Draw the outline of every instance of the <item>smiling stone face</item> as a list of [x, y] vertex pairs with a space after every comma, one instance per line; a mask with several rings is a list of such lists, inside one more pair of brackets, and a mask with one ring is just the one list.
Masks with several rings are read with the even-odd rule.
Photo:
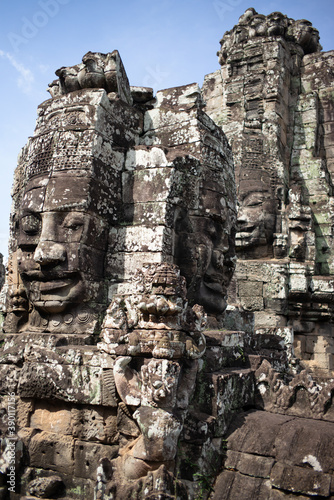
[[283, 36], [287, 27], [287, 17], [282, 14], [283, 13], [277, 12], [273, 12], [267, 16], [268, 30], [268, 35], [271, 36]]
[[318, 30], [312, 26], [312, 24], [309, 20], [302, 19], [294, 22], [289, 29], [289, 33], [295, 41], [297, 43], [301, 46], [305, 54], [316, 52], [321, 50], [321, 47], [319, 41], [320, 38]]
[[247, 258], [252, 258], [269, 256], [272, 251], [271, 247], [275, 230], [276, 213], [275, 208], [275, 201], [271, 187], [269, 174], [263, 170], [257, 169], [245, 170], [239, 183], [238, 192], [239, 206], [237, 223], [236, 244], [236, 249], [239, 254], [245, 252]]
[[[27, 292], [28, 299], [36, 309], [49, 313], [60, 313], [75, 305], [96, 298], [96, 288], [92, 283], [103, 278], [103, 265], [106, 246], [106, 225], [102, 218], [87, 209], [89, 190], [89, 178], [76, 179], [76, 188], [65, 196], [64, 177], [50, 179], [42, 177], [27, 184], [17, 224], [18, 258], [18, 270]], [[62, 197], [57, 198], [62, 192]]]
[[105, 262], [108, 249], [108, 233], [110, 226], [117, 223], [121, 196], [120, 177], [110, 144], [113, 140], [113, 130], [110, 126], [104, 137], [98, 131], [110, 121], [109, 115], [105, 110], [110, 104], [103, 91], [93, 90], [63, 96], [40, 105], [36, 131], [22, 151], [14, 179], [11, 245], [9, 262], [10, 274], [6, 327], [7, 331], [37, 331], [63, 333], [93, 333], [100, 314], [107, 304], [107, 284]]
[[221, 205], [222, 194], [219, 192], [207, 191], [202, 193], [201, 200], [204, 210], [196, 215], [185, 213], [180, 216], [176, 223], [176, 261], [187, 281], [188, 295], [191, 304], [200, 303], [209, 314], [221, 314], [225, 309], [227, 288], [234, 270], [234, 260], [233, 223], [228, 209]]

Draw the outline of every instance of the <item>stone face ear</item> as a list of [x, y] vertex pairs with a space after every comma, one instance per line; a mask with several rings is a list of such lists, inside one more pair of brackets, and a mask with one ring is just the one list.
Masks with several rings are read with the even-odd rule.
[[129, 104], [132, 104], [132, 100], [130, 87], [128, 79], [119, 52], [116, 50], [107, 55], [104, 71], [106, 82], [107, 87], [106, 88], [107, 92], [116, 92], [120, 97], [123, 100]]

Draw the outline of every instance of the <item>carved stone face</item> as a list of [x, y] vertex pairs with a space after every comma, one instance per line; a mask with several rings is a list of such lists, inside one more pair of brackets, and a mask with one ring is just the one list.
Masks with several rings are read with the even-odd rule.
[[48, 313], [59, 313], [73, 306], [92, 299], [96, 299], [97, 290], [96, 281], [102, 279], [106, 237], [105, 223], [102, 219], [87, 208], [89, 196], [89, 180], [85, 178], [57, 177], [42, 177], [28, 182], [25, 190], [17, 223], [18, 261], [18, 270], [26, 290], [29, 301], [36, 309]]
[[257, 14], [257, 13], [254, 8], [248, 8], [245, 12], [245, 13], [240, 16], [238, 24], [244, 24], [248, 22], [253, 16]]
[[180, 217], [176, 225], [177, 240], [176, 249], [176, 262], [179, 266], [182, 274], [187, 279], [188, 295], [191, 304], [196, 303], [202, 305], [207, 313], [218, 314], [224, 311], [226, 306], [225, 298], [227, 287], [234, 271], [234, 249], [230, 232], [231, 222], [228, 220], [229, 216], [227, 208], [223, 210], [219, 207], [221, 194], [210, 192], [210, 194], [202, 196], [202, 202], [209, 215], [205, 216], [188, 216]]
[[294, 23], [293, 28], [293, 32], [295, 39], [295, 41], [301, 45], [302, 47], [308, 44], [310, 40], [312, 33], [312, 23], [306, 20], [299, 20]]
[[287, 26], [287, 22], [286, 18], [282, 13], [278, 12], [273, 12], [273, 13], [267, 16], [268, 30], [268, 35], [271, 36], [283, 36], [285, 32], [285, 30]]
[[219, 64], [223, 66], [226, 62], [228, 53], [231, 47], [233, 40], [231, 32], [226, 32], [220, 42], [221, 46], [220, 52], [218, 50], [217, 54], [219, 58]]
[[248, 36], [248, 31], [246, 27], [241, 25], [237, 25], [234, 30], [233, 37], [234, 44], [235, 43], [241, 43], [247, 40]]
[[180, 366], [178, 363], [164, 359], [153, 359], [146, 365], [142, 366], [141, 370], [142, 388], [142, 396], [144, 404], [152, 404], [161, 407], [171, 407], [175, 406], [178, 381], [180, 373]]
[[[238, 192], [239, 209], [237, 222], [236, 245], [237, 252], [244, 251], [245, 253], [250, 252], [249, 256], [264, 256], [270, 253], [269, 248], [271, 244], [275, 230], [275, 223], [276, 217], [275, 202], [270, 183], [270, 176], [265, 171], [257, 170], [243, 171], [243, 177], [239, 183]], [[252, 254], [255, 250], [255, 255]]]
[[293, 36], [296, 42], [300, 44], [306, 54], [314, 52], [320, 49], [319, 44], [319, 32], [313, 27], [311, 22], [306, 20], [298, 20], [293, 24], [292, 29]]
[[256, 15], [251, 18], [249, 25], [250, 25], [249, 31], [250, 37], [261, 36], [262, 36], [266, 35], [266, 28], [267, 30], [266, 21], [266, 17], [262, 15]]

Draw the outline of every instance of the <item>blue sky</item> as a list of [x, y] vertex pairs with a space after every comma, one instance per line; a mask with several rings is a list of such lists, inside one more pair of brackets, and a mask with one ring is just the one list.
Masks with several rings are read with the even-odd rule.
[[101, 0], [12, 0], [12, 2], [2, 2], [0, 20], [0, 66], [2, 76], [0, 86], [1, 117], [0, 132], [1, 179], [0, 186], [0, 252], [7, 256], [8, 225], [11, 201], [10, 192], [18, 153], [34, 130], [37, 105], [50, 97], [46, 91], [47, 85], [56, 78], [53, 72], [60, 67], [78, 64], [85, 53], [89, 51], [109, 52], [118, 48], [126, 69], [131, 85], [151, 86], [156, 90], [196, 82], [202, 85], [204, 75], [219, 69], [216, 53], [219, 48], [219, 41], [223, 34], [237, 23], [239, 17], [248, 7], [253, 7], [260, 13], [266, 15], [274, 11], [280, 11], [295, 19], [309, 19], [320, 32], [322, 45], [325, 51], [334, 49], [334, 0], [297, 0], [291, 1], [246, 0]]

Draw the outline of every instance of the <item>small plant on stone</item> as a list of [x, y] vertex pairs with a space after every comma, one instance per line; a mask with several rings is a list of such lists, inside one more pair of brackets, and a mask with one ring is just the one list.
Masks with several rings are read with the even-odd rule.
[[236, 346], [236, 347], [239, 354], [236, 357], [237, 360], [241, 360], [244, 364], [246, 360], [245, 354], [243, 348], [239, 345]]
[[196, 482], [199, 486], [198, 491], [198, 495], [197, 495], [195, 500], [203, 500], [207, 498], [208, 496], [213, 490], [212, 484], [213, 480], [213, 475], [203, 474], [199, 472], [198, 472], [193, 475], [193, 476]]
[[201, 472], [198, 465], [194, 463], [188, 458], [186, 458], [185, 461], [189, 467], [193, 472], [192, 475], [193, 479], [196, 483], [197, 487], [197, 494], [193, 500], [203, 500], [207, 499], [209, 494], [213, 491], [212, 484], [214, 479], [214, 475], [207, 473], [206, 474]]

